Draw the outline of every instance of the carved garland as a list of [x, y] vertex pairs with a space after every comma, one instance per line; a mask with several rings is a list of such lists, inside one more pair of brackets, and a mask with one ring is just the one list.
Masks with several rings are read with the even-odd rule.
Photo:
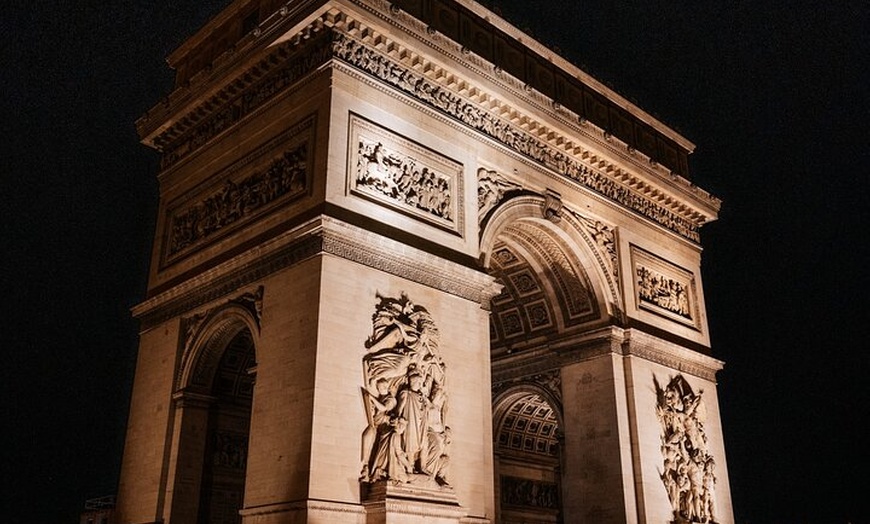
[[660, 224], [692, 241], [699, 242], [698, 226], [610, 179], [605, 175], [569, 157], [566, 153], [553, 149], [541, 141], [517, 129], [503, 120], [431, 81], [424, 76], [406, 68], [346, 35], [335, 33], [333, 37], [333, 52], [336, 57], [359, 69], [371, 74], [428, 105], [447, 114], [474, 129], [483, 132], [504, 145], [609, 198]]

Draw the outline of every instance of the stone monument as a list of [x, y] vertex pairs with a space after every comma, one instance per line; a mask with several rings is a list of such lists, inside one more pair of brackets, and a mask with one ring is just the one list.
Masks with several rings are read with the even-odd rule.
[[176, 75], [175, 89], [136, 123], [143, 143], [161, 152], [159, 213], [146, 297], [132, 312], [141, 322], [140, 345], [117, 503], [117, 521], [128, 524], [412, 523], [734, 523], [714, 376], [723, 364], [711, 356], [701, 277], [700, 227], [717, 216], [720, 201], [689, 182], [687, 158], [694, 147], [688, 140], [472, 0], [235, 0], [167, 58]]

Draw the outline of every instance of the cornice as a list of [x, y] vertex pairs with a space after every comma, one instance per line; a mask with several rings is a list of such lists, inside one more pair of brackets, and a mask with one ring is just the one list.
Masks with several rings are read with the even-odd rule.
[[634, 356], [648, 360], [678, 371], [714, 382], [716, 373], [724, 367], [725, 362], [635, 329], [626, 329], [623, 350], [624, 354]]
[[139, 304], [132, 309], [133, 315], [141, 320], [144, 328], [186, 313], [193, 309], [233, 293], [240, 288], [256, 283], [276, 272], [321, 254], [336, 256], [478, 303], [484, 308], [488, 308], [490, 299], [500, 292], [500, 287], [490, 275], [445, 259], [326, 215], [321, 215], [302, 225], [195, 276]]
[[[302, 76], [316, 64], [286, 65], [289, 57], [306, 58], [297, 50], [328, 29], [332, 34], [331, 55], [443, 114], [555, 172], [564, 180], [576, 183], [649, 219], [695, 243], [701, 240], [698, 231], [701, 225], [715, 218], [721, 202], [677, 175], [667, 174], [661, 166], [641, 163], [641, 154], [625, 146], [617, 162], [590, 148], [588, 143], [614, 151], [622, 148], [618, 141], [588, 122], [571, 124], [570, 111], [560, 107], [545, 107], [537, 103], [532, 116], [517, 107], [522, 105], [503, 100], [485, 91], [475, 82], [469, 81], [369, 25], [358, 14], [346, 9], [332, 8], [321, 12], [302, 27], [275, 40], [274, 49], [251, 68], [226, 84], [200, 105], [183, 108], [170, 104], [182, 113], [160, 127], [160, 136], [150, 135], [151, 141], [165, 145], [182, 136], [197, 133], [196, 126], [208, 126], [213, 114], [226, 108], [228, 102], [276, 69], [289, 67]], [[380, 18], [396, 24], [403, 20], [402, 28], [423, 42], [421, 21], [391, 10], [384, 0], [352, 0], [356, 4], [380, 13]], [[439, 45], [440, 52], [455, 62], [471, 63], [495, 83], [499, 74], [496, 67], [478, 57], [463, 57], [457, 43], [436, 35], [429, 37]], [[256, 98], [262, 103], [286, 89], [293, 80]], [[541, 122], [539, 114], [561, 123], [563, 130]], [[632, 169], [626, 169], [626, 159], [633, 162]]]
[[[636, 170], [652, 176], [662, 185], [676, 191], [681, 198], [698, 200], [706, 221], [714, 220], [721, 201], [642, 153], [634, 149], [554, 100], [504, 71], [493, 63], [476, 54], [385, 0], [346, 0], [410, 35], [421, 45], [433, 50], [437, 55], [448, 59], [453, 65], [508, 91], [514, 98], [532, 107], [533, 118], [523, 114], [512, 101], [507, 102], [482, 94], [479, 81], [471, 82], [486, 106], [524, 128], [532, 130], [545, 141], [571, 145], [571, 137], [559, 137], [560, 131], [550, 129], [543, 125], [537, 115], [545, 115], [569, 129], [571, 135], [582, 136]], [[638, 118], [691, 152], [695, 145], [558, 55], [477, 3], [469, 0], [456, 1], [519, 42], [577, 78]], [[360, 33], [372, 38], [377, 43], [376, 48], [394, 55], [397, 46], [402, 54], [413, 52], [381, 35], [371, 35], [372, 29], [360, 22]], [[606, 162], [600, 167], [610, 170], [620, 170], [619, 166], [609, 160], [597, 158], [591, 162]], [[423, 66], [418, 56], [410, 59], [418, 70], [428, 71], [428, 65]], [[449, 73], [434, 73], [429, 78], [449, 77]], [[589, 156], [601, 156], [590, 150]]]
[[[158, 104], [145, 113], [135, 124], [143, 143], [161, 151], [189, 131], [200, 126], [210, 118], [214, 117], [258, 83], [272, 76], [278, 76], [279, 86], [266, 86], [271, 91], [261, 95], [263, 103], [327, 59], [307, 48], [315, 41], [318, 34], [324, 30], [328, 15], [324, 13], [296, 31], [292, 38], [282, 38], [280, 43], [273, 42], [265, 54], [244, 67], [243, 62], [251, 60], [266, 43], [261, 33], [255, 41], [253, 34], [248, 37], [251, 41], [241, 48], [226, 52], [217, 59], [212, 66], [194, 75], [187, 84], [176, 88]], [[229, 119], [238, 119], [239, 115], [229, 115]], [[249, 113], [255, 108], [247, 108]]]
[[700, 203], [698, 198], [685, 199], [675, 197], [644, 180], [635, 173], [623, 169], [549, 128], [537, 125], [536, 121], [512, 108], [505, 114], [495, 109], [509, 107], [484, 93], [476, 86], [355, 21], [343, 17], [341, 23], [353, 29], [346, 33], [337, 30], [334, 36], [334, 56], [371, 75], [428, 106], [448, 115], [474, 130], [558, 173], [564, 179], [579, 184], [656, 222], [694, 242], [699, 242], [698, 227], [716, 216], [689, 203]]
[[635, 329], [626, 329], [615, 326], [607, 326], [602, 328], [585, 332], [573, 337], [566, 337], [557, 342], [519, 351], [513, 354], [494, 359], [492, 363], [492, 382], [497, 383], [522, 377], [534, 375], [575, 363], [610, 354], [638, 357], [661, 365], [674, 370], [714, 382], [716, 373], [724, 368], [724, 362], [682, 346], [642, 332]]

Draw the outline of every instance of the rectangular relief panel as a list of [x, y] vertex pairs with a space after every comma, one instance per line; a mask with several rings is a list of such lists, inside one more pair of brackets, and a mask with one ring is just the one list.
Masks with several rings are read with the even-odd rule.
[[689, 326], [699, 331], [701, 327], [696, 288], [696, 281], [693, 273], [631, 244], [631, 256], [634, 279], [635, 298], [638, 308]]
[[253, 223], [279, 208], [310, 193], [315, 136], [315, 115], [310, 115], [207, 179], [204, 183], [168, 205], [161, 250], [161, 270]]
[[463, 237], [464, 217], [462, 202], [462, 164], [380, 126], [357, 115], [350, 114], [348, 184], [349, 192]]

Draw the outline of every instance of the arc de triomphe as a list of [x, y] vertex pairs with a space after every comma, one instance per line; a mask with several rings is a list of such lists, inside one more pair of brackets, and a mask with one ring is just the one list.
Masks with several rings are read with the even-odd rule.
[[147, 297], [133, 312], [141, 322], [140, 346], [119, 491], [118, 516], [122, 523], [550, 523], [733, 523], [715, 375], [723, 363], [711, 356], [702, 282], [699, 228], [717, 217], [720, 201], [689, 182], [687, 158], [694, 144], [472, 0], [236, 0], [168, 57], [178, 77], [174, 90], [136, 123], [142, 140], [162, 154], [159, 213]]

